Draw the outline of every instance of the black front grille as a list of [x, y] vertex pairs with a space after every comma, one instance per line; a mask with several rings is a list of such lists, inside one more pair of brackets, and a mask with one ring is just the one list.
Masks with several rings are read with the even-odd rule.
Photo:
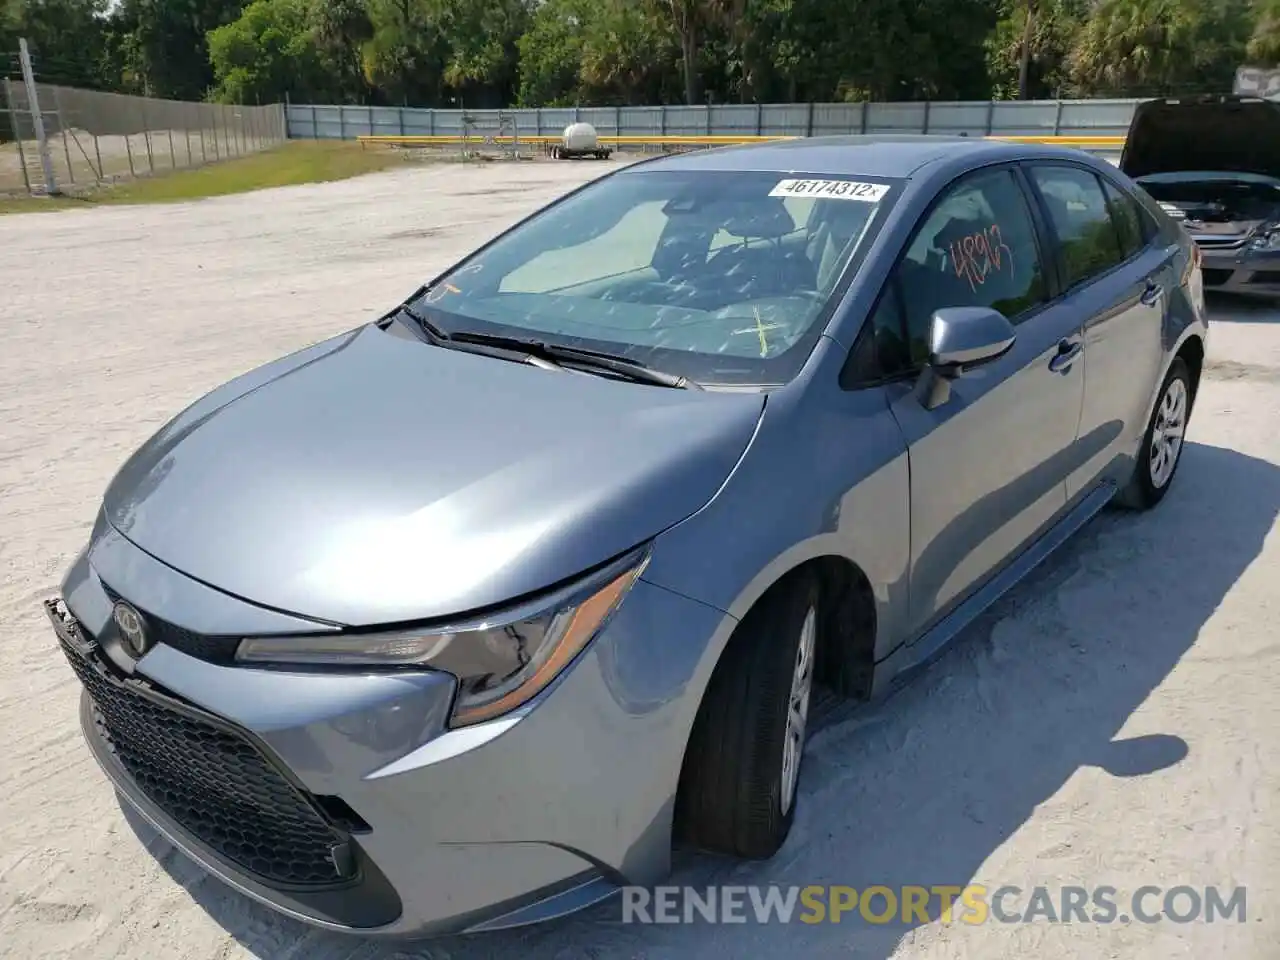
[[1248, 238], [1244, 236], [1229, 236], [1197, 235], [1192, 238], [1201, 247], [1219, 250], [1226, 249], [1237, 249], [1243, 246]]
[[[223, 636], [200, 634], [175, 625], [143, 610], [146, 626], [152, 639], [156, 642], [176, 649], [188, 655], [207, 662], [228, 665], [234, 662], [236, 649], [241, 638], [237, 636]], [[104, 590], [113, 603], [123, 598], [104, 583]]]
[[157, 643], [165, 644], [198, 659], [221, 664], [229, 664], [233, 662], [240, 637], [213, 636], [196, 633], [151, 616], [147, 616], [147, 624], [151, 629]]
[[221, 856], [268, 883], [286, 886], [322, 886], [345, 882], [355, 874], [354, 861], [348, 840], [325, 820], [304, 794], [287, 780], [257, 746], [234, 728], [145, 686], [141, 680], [116, 680], [60, 635], [63, 651], [91, 698], [96, 727], [110, 751], [148, 799]]
[[1202, 268], [1202, 276], [1205, 287], [1219, 286], [1227, 282], [1234, 272], [1229, 269], [1207, 268]]

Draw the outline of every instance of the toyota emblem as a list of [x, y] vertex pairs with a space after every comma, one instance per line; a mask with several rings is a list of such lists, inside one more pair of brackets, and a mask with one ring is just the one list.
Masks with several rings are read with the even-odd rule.
[[116, 602], [113, 611], [113, 618], [119, 630], [123, 646], [135, 659], [140, 658], [148, 651], [150, 644], [144, 619], [136, 609], [124, 602]]

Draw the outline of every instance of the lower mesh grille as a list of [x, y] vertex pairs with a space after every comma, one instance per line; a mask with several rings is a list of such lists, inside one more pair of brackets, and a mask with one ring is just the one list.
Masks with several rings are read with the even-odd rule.
[[60, 637], [64, 653], [91, 697], [96, 728], [111, 751], [146, 797], [219, 855], [269, 883], [290, 886], [332, 885], [350, 879], [355, 872], [349, 843], [275, 767], [253, 743], [233, 729], [151, 691], [143, 692], [132, 685], [138, 681], [118, 681], [109, 677]]

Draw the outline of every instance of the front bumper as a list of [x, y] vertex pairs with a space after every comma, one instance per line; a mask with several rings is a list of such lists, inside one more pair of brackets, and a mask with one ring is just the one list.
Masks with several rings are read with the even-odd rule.
[[[606, 898], [624, 884], [657, 882], [669, 869], [673, 797], [697, 698], [711, 666], [708, 650], [726, 618], [720, 612], [640, 580], [605, 630], [563, 675], [520, 713], [488, 723], [452, 731], [446, 727], [453, 679], [436, 672], [365, 674], [251, 669], [205, 662], [161, 642], [133, 665], [132, 677], [118, 666], [111, 616], [112, 594], [126, 597], [148, 616], [193, 629], [212, 623], [249, 630], [261, 612], [166, 568], [109, 530], [75, 564], [62, 585], [72, 623], [53, 624], [83, 683], [82, 726], [91, 751], [123, 797], [177, 847], [235, 889], [290, 916], [328, 929], [404, 938], [500, 928], [546, 919]], [[152, 781], [165, 775], [131, 766], [102, 723], [103, 703], [115, 695], [94, 685], [107, 681], [185, 717], [184, 723], [212, 725], [241, 740], [333, 830], [337, 875], [319, 883], [315, 875], [246, 868], [256, 853], [279, 862], [278, 850], [260, 850], [253, 835], [225, 837], [192, 812], [189, 792], [180, 804]], [[247, 834], [262, 802], [258, 783], [225, 792]], [[175, 598], [194, 611], [186, 622]]]
[[1249, 296], [1272, 298], [1280, 297], [1280, 252], [1265, 252], [1248, 250], [1223, 251], [1202, 247], [1202, 275], [1206, 292], [1227, 293]]

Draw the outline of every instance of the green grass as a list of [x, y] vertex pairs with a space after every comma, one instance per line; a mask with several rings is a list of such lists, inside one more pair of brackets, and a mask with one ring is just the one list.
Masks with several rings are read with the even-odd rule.
[[228, 160], [191, 170], [179, 171], [99, 189], [80, 197], [26, 197], [0, 198], [0, 214], [82, 208], [101, 205], [179, 202], [246, 192], [273, 187], [340, 180], [378, 171], [403, 163], [402, 156], [397, 152], [376, 147], [364, 148], [354, 142], [332, 141], [290, 141], [279, 147], [250, 156]]

